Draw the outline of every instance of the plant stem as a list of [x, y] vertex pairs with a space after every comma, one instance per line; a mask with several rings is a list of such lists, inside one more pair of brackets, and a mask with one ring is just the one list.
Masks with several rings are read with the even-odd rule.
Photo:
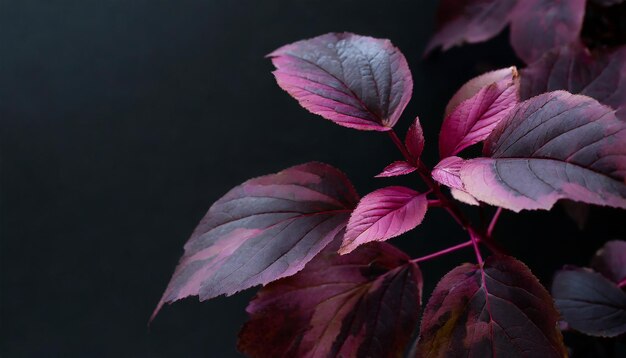
[[406, 147], [393, 129], [387, 131], [388, 134], [396, 146], [400, 151], [407, 162], [414, 164], [414, 162]]
[[480, 266], [482, 266], [484, 261], [480, 252], [479, 243], [481, 241], [479, 237], [477, 237], [477, 235], [472, 228], [469, 228], [469, 231], [472, 245], [473, 245], [476, 257]]
[[[418, 168], [417, 172], [439, 201], [433, 201], [433, 203], [446, 209], [453, 218], [466, 230], [470, 233], [471, 240], [468, 242], [473, 245], [478, 262], [482, 265], [483, 261], [478, 245], [481, 241], [494, 253], [502, 254], [503, 252], [491, 238], [491, 233], [501, 212], [501, 208], [499, 208], [491, 222], [484, 238], [480, 231], [476, 230], [460, 209], [456, 203], [448, 198], [440, 189], [440, 185], [433, 180], [431, 176], [431, 171], [420, 160], [416, 160], [412, 158], [406, 147], [397, 135], [393, 129], [387, 132], [393, 142], [402, 154], [406, 161], [414, 165]], [[463, 248], [464, 245], [468, 243], [460, 244]], [[459, 245], [450, 248], [455, 248]]]
[[469, 246], [473, 245], [473, 242], [470, 240], [465, 242], [448, 248], [443, 250], [438, 251], [428, 255], [424, 256], [411, 260], [411, 262], [416, 263], [417, 263], [429, 260], [458, 250]]
[[498, 220], [502, 212], [502, 208], [500, 207], [499, 207], [492, 218], [487, 230], [487, 237], [492, 237], [493, 231]]

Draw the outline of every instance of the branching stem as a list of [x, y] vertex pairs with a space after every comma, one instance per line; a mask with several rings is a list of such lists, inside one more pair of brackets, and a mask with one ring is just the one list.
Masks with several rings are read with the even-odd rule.
[[439, 257], [444, 255], [458, 250], [473, 245], [473, 242], [470, 240], [463, 243], [435, 252], [431, 254], [427, 255], [411, 260], [411, 262], [416, 263], [422, 262], [425, 261]]
[[[483, 263], [478, 244], [482, 242], [494, 253], [502, 254], [503, 250], [491, 239], [491, 234], [501, 212], [500, 207], [491, 222], [486, 233], [480, 230], [476, 230], [454, 201], [447, 197], [441, 190], [440, 185], [433, 180], [431, 176], [431, 170], [427, 167], [419, 160], [412, 158], [406, 147], [392, 128], [387, 133], [393, 142], [402, 154], [405, 160], [418, 168], [417, 172], [425, 183], [438, 199], [429, 201], [429, 206], [435, 206], [445, 208], [449, 213], [470, 235], [470, 241], [456, 246], [450, 247], [451, 251], [444, 250], [438, 253], [426, 256], [427, 257], [434, 255], [438, 256], [462, 247], [473, 245], [479, 265]], [[420, 258], [414, 262], [424, 261], [424, 258]]]

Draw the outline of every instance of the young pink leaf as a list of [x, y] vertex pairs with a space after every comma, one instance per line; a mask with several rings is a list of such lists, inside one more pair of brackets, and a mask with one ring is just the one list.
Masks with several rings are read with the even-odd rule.
[[460, 175], [460, 170], [464, 160], [461, 158], [455, 156], [445, 158], [438, 163], [433, 169], [431, 175], [434, 180], [450, 188], [452, 196], [457, 200], [470, 205], [479, 205], [479, 202], [472, 196], [464, 190]]
[[431, 173], [433, 179], [443, 185], [453, 188], [463, 190], [463, 185], [460, 176], [460, 171], [464, 161], [462, 158], [454, 156], [443, 158], [434, 168]]
[[489, 72], [471, 80], [467, 83], [453, 96], [446, 109], [446, 114], [439, 137], [439, 145], [440, 157], [443, 158], [454, 155], [471, 145], [483, 141], [500, 121], [505, 118], [508, 114], [519, 101], [519, 76], [515, 66], [505, 69]]
[[437, 15], [437, 31], [429, 43], [425, 52], [427, 54], [437, 47], [441, 46], [444, 51], [454, 46], [460, 45], [464, 43], [476, 43], [488, 40], [502, 31], [509, 21], [509, 17], [518, 0], [440, 0]]
[[626, 293], [603, 276], [590, 270], [582, 269], [561, 270], [555, 276], [551, 290], [555, 300], [555, 304], [565, 320], [571, 328], [592, 336], [613, 337], [626, 332]]
[[299, 274], [273, 282], [262, 288], [247, 308], [250, 318], [240, 333], [238, 347], [245, 354], [255, 357], [401, 357], [418, 321], [421, 304], [422, 276], [417, 266], [409, 261], [405, 254], [387, 243], [372, 243], [360, 247], [350, 254], [341, 256], [328, 250], [315, 257]]
[[418, 226], [424, 218], [428, 205], [426, 196], [406, 187], [392, 186], [377, 190], [363, 197], [352, 214], [348, 223], [346, 234], [339, 252], [345, 254], [350, 252], [360, 245], [373, 241], [384, 241], [402, 234]]
[[578, 39], [581, 31], [585, 9], [586, 0], [520, 0], [511, 16], [510, 41], [512, 46], [519, 58], [528, 63], [538, 60], [541, 56], [550, 50], [570, 43]]
[[577, 42], [553, 50], [521, 71], [521, 95], [524, 100], [543, 93], [558, 90], [566, 90], [570, 92], [590, 96], [602, 103], [618, 109], [618, 117], [626, 121], [626, 45], [611, 52], [603, 52], [592, 54], [582, 43]]
[[284, 46], [269, 54], [276, 69], [274, 74], [279, 85], [308, 110], [340, 125], [361, 130], [387, 131], [396, 123], [411, 97], [413, 82], [407, 62], [402, 53], [387, 40], [374, 38], [347, 33], [331, 33]]
[[418, 168], [405, 161], [395, 161], [389, 165], [379, 174], [374, 177], [378, 177], [376, 178], [389, 177], [400, 176], [412, 173]]
[[602, 274], [609, 279], [616, 283], [618, 283], [626, 279], [626, 241], [613, 240], [606, 243], [601, 249], [597, 251], [591, 262], [591, 267]]
[[334, 239], [346, 226], [350, 213], [358, 201], [358, 196], [344, 174], [329, 165], [318, 163], [308, 163], [287, 169], [279, 173], [252, 179], [233, 189], [211, 206], [185, 246], [185, 252], [166, 290], [153, 315], [157, 313], [164, 303], [169, 303], [196, 294], [204, 301], [222, 294], [230, 295], [241, 290], [262, 284], [266, 284], [279, 278], [293, 275]]
[[443, 277], [436, 287], [424, 311], [417, 350], [417, 357], [562, 357], [566, 356], [560, 333], [557, 329], [558, 314], [548, 293], [525, 265], [511, 257], [489, 257], [482, 267], [478, 265], [464, 264], [454, 269]]
[[601, 104], [589, 97], [558, 91], [540, 95], [522, 103], [504, 120], [495, 128], [485, 143], [484, 154], [489, 157], [469, 160], [462, 164], [460, 174], [464, 189], [478, 200], [515, 211], [527, 209], [550, 209], [557, 200], [564, 199], [621, 208], [626, 208], [626, 122], [618, 120], [614, 110]]
[[406, 134], [405, 141], [405, 145], [408, 151], [411, 156], [415, 161], [419, 160], [421, 155], [423, 151], [425, 142], [421, 125], [419, 121], [419, 117], [416, 117], [413, 123], [409, 128]]

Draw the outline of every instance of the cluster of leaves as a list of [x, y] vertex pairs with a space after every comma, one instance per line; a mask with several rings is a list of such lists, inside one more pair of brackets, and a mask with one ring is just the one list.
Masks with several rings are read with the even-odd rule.
[[[589, 85], [608, 73], [616, 73], [618, 86], [623, 91], [624, 75], [623, 55], [598, 63], [598, 70], [575, 78], [583, 84], [572, 91], [552, 91], [554, 83], [574, 84], [573, 72], [563, 71], [559, 53], [519, 72], [513, 67], [490, 72], [468, 82], [454, 95], [447, 106], [439, 139], [440, 162], [432, 171], [420, 160], [425, 143], [419, 119], [415, 119], [402, 142], [393, 130], [412, 95], [413, 80], [405, 57], [389, 41], [346, 33], [332, 33], [284, 46], [270, 54], [277, 83], [306, 109], [344, 127], [386, 133], [397, 146], [405, 159], [391, 163], [378, 177], [418, 174], [430, 189], [426, 193], [399, 186], [384, 187], [360, 198], [345, 175], [329, 165], [313, 162], [292, 167], [278, 173], [252, 179], [232, 189], [209, 209], [185, 246], [185, 252], [153, 316], [165, 304], [196, 294], [203, 300], [264, 284], [247, 309], [251, 318], [240, 333], [239, 350], [252, 356], [400, 356], [412, 345], [412, 356], [526, 356], [557, 357], [567, 355], [557, 324], [559, 316], [551, 296], [521, 261], [499, 253], [489, 227], [475, 227], [464, 215], [457, 202], [441, 190], [447, 186], [456, 200], [475, 205], [480, 202], [499, 207], [492, 224], [502, 208], [515, 211], [550, 208], [561, 199], [626, 209], [626, 121], [619, 119], [614, 109], [589, 96], [618, 91], [614, 87]], [[432, 255], [412, 259], [386, 241], [420, 225], [430, 206], [444, 207], [468, 232], [470, 240]], [[477, 263], [460, 265], [442, 278], [422, 311], [422, 276], [418, 263], [464, 247], [474, 247]], [[459, 157], [464, 149], [484, 142], [482, 157], [467, 159]], [[567, 291], [555, 288], [559, 292], [558, 307], [569, 307]], [[602, 97], [603, 103], [625, 101], [622, 95]], [[479, 245], [485, 245], [495, 254], [483, 260]], [[411, 345], [411, 337], [422, 316], [417, 342]], [[556, 79], [545, 81], [544, 71]], [[585, 305], [584, 297], [576, 304]]]
[[[453, 0], [440, 0], [437, 19], [438, 30], [427, 46], [426, 54], [439, 47], [445, 50], [460, 44], [482, 42], [494, 37], [506, 27], [510, 26], [510, 43], [519, 58], [526, 63], [531, 63], [539, 59], [546, 53], [553, 49], [562, 47], [579, 41], [585, 21], [598, 21], [587, 27], [599, 28], [610, 27], [604, 32], [613, 32], [617, 34], [601, 34], [602, 37], [620, 37], [624, 30], [619, 28], [619, 24], [614, 24], [601, 15], [606, 12], [624, 11], [624, 7], [620, 5], [625, 0]], [[584, 38], [589, 45], [603, 44], [603, 40], [596, 38]], [[587, 20], [585, 17], [586, 12], [590, 13]], [[618, 17], [615, 21], [624, 20]]]

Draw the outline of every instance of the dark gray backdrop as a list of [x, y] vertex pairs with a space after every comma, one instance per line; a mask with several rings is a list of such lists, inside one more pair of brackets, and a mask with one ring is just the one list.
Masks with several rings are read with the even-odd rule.
[[[422, 61], [421, 53], [433, 29], [435, 0], [354, 1], [274, 0], [214, 0], [196, 1], [132, 0], [64, 1], [0, 0], [0, 156], [1, 164], [0, 231], [0, 355], [4, 357], [40, 356], [139, 357], [235, 356], [236, 333], [245, 320], [244, 306], [255, 290], [203, 303], [191, 298], [164, 308], [149, 330], [146, 322], [166, 285], [180, 255], [186, 239], [212, 202], [243, 180], [311, 160], [321, 160], [342, 168], [351, 178], [362, 195], [379, 186], [410, 180], [376, 180], [371, 177], [399, 155], [384, 134], [350, 131], [308, 113], [275, 85], [265, 54], [286, 43], [332, 31], [348, 31], [391, 39], [406, 54], [415, 78], [414, 97], [397, 129], [403, 134], [414, 116], [420, 114], [427, 138], [426, 161], [433, 166], [436, 158], [436, 137], [446, 101], [464, 81], [484, 71], [517, 63], [503, 34], [490, 43], [458, 49]], [[497, 231], [498, 239], [520, 257], [548, 284], [553, 270], [565, 262], [580, 264], [606, 239], [624, 232], [623, 226], [606, 218], [619, 215], [611, 210], [594, 211], [590, 225], [602, 231], [579, 231], [560, 213], [505, 214]], [[435, 209], [429, 212], [424, 225], [396, 242], [417, 256], [466, 239], [450, 218]], [[460, 260], [472, 260], [471, 251], [424, 264], [427, 291]]]

